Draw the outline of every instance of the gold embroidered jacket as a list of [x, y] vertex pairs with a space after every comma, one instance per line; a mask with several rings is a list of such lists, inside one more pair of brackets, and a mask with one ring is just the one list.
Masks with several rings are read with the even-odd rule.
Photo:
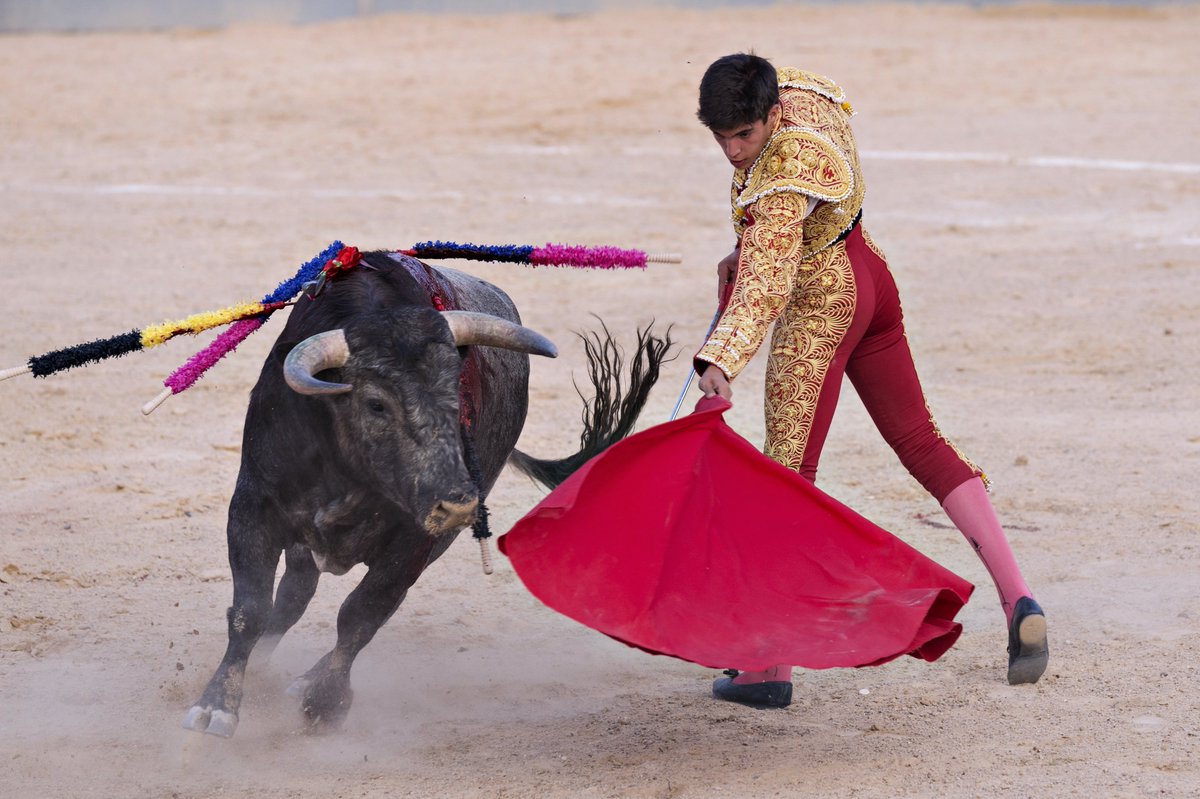
[[828, 78], [801, 70], [785, 68], [778, 70], [782, 116], [778, 126], [749, 170], [735, 170], [731, 192], [733, 224], [740, 243], [737, 274], [729, 303], [696, 358], [716, 365], [732, 380], [750, 360], [792, 294], [814, 270], [814, 257], [851, 227], [862, 206], [865, 190], [849, 118], [854, 114], [841, 87]]

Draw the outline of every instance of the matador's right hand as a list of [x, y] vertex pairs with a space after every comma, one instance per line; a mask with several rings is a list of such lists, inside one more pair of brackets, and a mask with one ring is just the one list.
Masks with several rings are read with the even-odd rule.
[[705, 397], [720, 396], [732, 402], [732, 388], [728, 379], [722, 370], [714, 364], [710, 364], [701, 375], [699, 386]]

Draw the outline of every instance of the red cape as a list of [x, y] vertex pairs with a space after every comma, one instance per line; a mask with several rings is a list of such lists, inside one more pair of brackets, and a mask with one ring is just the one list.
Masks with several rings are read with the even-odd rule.
[[618, 443], [584, 465], [499, 539], [499, 545], [531, 592], [551, 608], [632, 646], [711, 667], [755, 670], [779, 664], [816, 668], [875, 666], [907, 653], [931, 661], [941, 656], [959, 636], [962, 626], [953, 620], [974, 587], [760, 452], [723, 422], [726, 399], [701, 400], [693, 415], [645, 430]]

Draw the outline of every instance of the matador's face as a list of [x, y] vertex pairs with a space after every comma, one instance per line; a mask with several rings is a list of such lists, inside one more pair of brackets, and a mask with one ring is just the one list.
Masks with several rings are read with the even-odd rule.
[[781, 115], [781, 107], [777, 103], [771, 109], [766, 119], [724, 130], [713, 130], [712, 135], [726, 157], [735, 169], [747, 169], [753, 164], [778, 126]]

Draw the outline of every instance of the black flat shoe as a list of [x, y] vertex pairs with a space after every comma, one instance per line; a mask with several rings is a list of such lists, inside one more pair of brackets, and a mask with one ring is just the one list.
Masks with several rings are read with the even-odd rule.
[[1009, 642], [1008, 646], [1009, 660], [1007, 679], [1010, 685], [1036, 683], [1046, 669], [1048, 662], [1047, 628], [1044, 612], [1036, 601], [1030, 597], [1022, 597], [1016, 603], [1009, 628]]
[[733, 679], [737, 674], [737, 670], [728, 670], [730, 676], [716, 679], [713, 683], [712, 690], [714, 698], [738, 703], [759, 709], [776, 708], [784, 708], [791, 704], [793, 686], [790, 681], [772, 681], [742, 685], [733, 683]]

